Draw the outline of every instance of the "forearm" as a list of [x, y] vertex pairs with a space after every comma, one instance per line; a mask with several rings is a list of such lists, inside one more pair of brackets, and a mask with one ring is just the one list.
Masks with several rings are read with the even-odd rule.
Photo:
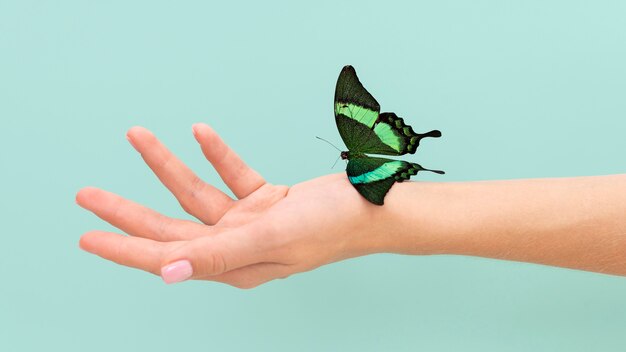
[[396, 185], [389, 195], [389, 213], [394, 215], [393, 237], [401, 246], [391, 250], [409, 254], [431, 254], [442, 253], [479, 256], [552, 265], [622, 275], [626, 275], [626, 175], [589, 177], [448, 183], [435, 183], [419, 182]]

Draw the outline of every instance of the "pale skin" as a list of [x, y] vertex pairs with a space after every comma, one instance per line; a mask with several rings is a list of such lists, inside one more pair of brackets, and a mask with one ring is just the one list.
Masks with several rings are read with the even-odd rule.
[[161, 275], [174, 263], [185, 262], [191, 265], [187, 276], [176, 280], [205, 280], [221, 282], [240, 288], [251, 288], [272, 280], [311, 270], [333, 262], [374, 253], [393, 253], [413, 255], [446, 254], [469, 255], [550, 265], [626, 276], [626, 175], [474, 182], [407, 182], [395, 184], [385, 198], [385, 206], [372, 205], [359, 195], [348, 181], [344, 172], [316, 178], [290, 187], [270, 184], [240, 159], [207, 124], [195, 124], [193, 133], [203, 153], [235, 196], [234, 199], [202, 180], [178, 159], [147, 129], [133, 126], [126, 136], [159, 179], [173, 194], [186, 212], [199, 220], [193, 221], [171, 218], [115, 194], [92, 187], [81, 189], [76, 196], [77, 203], [128, 235], [91, 230], [80, 238], [80, 248], [119, 264]]

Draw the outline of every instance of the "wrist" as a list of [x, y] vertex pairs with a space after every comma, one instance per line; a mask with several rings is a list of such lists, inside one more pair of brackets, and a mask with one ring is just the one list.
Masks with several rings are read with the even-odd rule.
[[464, 190], [463, 183], [407, 182], [395, 184], [387, 194], [384, 206], [376, 206], [363, 202], [359, 194], [355, 195], [355, 204], [349, 208], [357, 211], [346, 217], [349, 224], [345, 243], [340, 245], [343, 258], [378, 253], [390, 253], [416, 255], [443, 254], [457, 254], [461, 246], [462, 233], [465, 229], [463, 208]]
[[394, 185], [385, 199], [384, 211], [385, 235], [387, 239], [383, 251], [393, 253], [415, 255], [448, 254], [455, 254], [459, 247], [460, 233], [463, 229], [462, 220], [467, 214], [462, 211], [463, 207], [459, 202], [463, 200], [463, 183], [422, 182], [404, 182]]

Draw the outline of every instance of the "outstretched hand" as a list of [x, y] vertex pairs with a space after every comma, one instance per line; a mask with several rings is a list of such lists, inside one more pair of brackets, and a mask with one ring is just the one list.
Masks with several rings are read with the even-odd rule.
[[251, 288], [274, 279], [309, 270], [331, 262], [371, 253], [390, 250], [380, 221], [388, 212], [365, 201], [348, 182], [345, 173], [329, 175], [298, 184], [291, 187], [269, 184], [259, 174], [244, 163], [208, 125], [196, 123], [193, 127], [193, 133], [205, 156], [237, 199], [233, 199], [213, 186], [206, 183], [169, 151], [151, 132], [139, 126], [128, 130], [127, 138], [160, 180], [173, 194], [186, 212], [197, 218], [199, 222], [168, 217], [146, 207], [109, 192], [91, 187], [80, 190], [76, 197], [78, 204], [130, 236], [93, 230], [80, 238], [80, 248], [120, 264], [141, 269], [161, 276], [165, 282], [172, 283], [192, 279], [218, 281], [242, 288]]

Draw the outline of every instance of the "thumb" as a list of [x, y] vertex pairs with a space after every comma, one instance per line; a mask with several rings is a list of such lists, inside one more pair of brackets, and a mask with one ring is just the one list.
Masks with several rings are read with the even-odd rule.
[[245, 266], [261, 262], [262, 250], [259, 239], [263, 236], [250, 236], [250, 231], [243, 230], [227, 231], [214, 236], [201, 237], [190, 241], [168, 253], [164, 256], [161, 267], [161, 278], [168, 284], [194, 279], [217, 275]]

